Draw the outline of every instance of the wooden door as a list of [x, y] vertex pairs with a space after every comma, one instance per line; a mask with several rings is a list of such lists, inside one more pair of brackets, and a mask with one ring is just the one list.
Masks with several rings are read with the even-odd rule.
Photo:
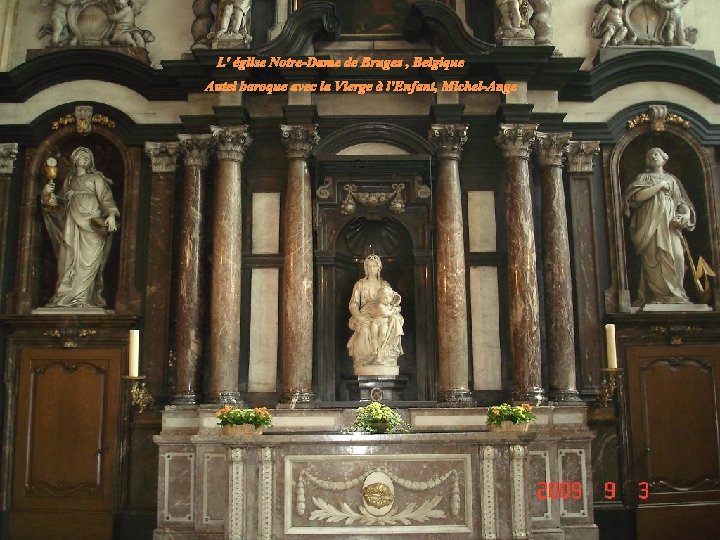
[[637, 526], [638, 540], [716, 539], [720, 526], [720, 346], [695, 346], [691, 347], [628, 347], [627, 352], [628, 380], [634, 480], [628, 493], [637, 500]]
[[89, 538], [96, 540], [110, 540], [112, 536], [112, 518], [117, 479], [116, 467], [118, 451], [120, 376], [121, 351], [116, 349], [22, 349], [20, 353], [17, 420], [15, 430], [13, 485], [10, 520], [10, 539], [15, 540], [35, 540], [47, 537], [50, 532], [54, 540]]

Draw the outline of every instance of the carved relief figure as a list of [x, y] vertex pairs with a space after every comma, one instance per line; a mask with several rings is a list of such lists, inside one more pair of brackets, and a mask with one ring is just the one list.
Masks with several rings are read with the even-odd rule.
[[695, 211], [680, 181], [674, 176], [664, 171], [664, 166], [669, 158], [661, 148], [652, 148], [646, 154], [646, 171], [642, 173], [624, 190], [625, 214], [631, 218], [629, 230], [632, 241], [641, 263], [641, 271], [636, 304], [641, 305], [648, 303], [688, 303], [689, 299], [683, 287], [685, 270], [683, 229], [694, 230], [696, 221]]
[[252, 0], [220, 0], [218, 10], [219, 15], [217, 21], [216, 38], [228, 33], [239, 34], [245, 36], [249, 36], [249, 17], [252, 4]]
[[689, 0], [655, 0], [655, 5], [664, 12], [663, 22], [659, 33], [663, 43], [666, 45], [684, 45], [685, 41], [683, 16], [680, 8], [687, 4]]
[[58, 263], [56, 290], [47, 307], [106, 307], [106, 302], [103, 296], [103, 270], [110, 252], [112, 233], [117, 230], [118, 209], [110, 189], [111, 181], [95, 168], [93, 153], [87, 148], [78, 146], [70, 156], [72, 167], [59, 193], [55, 194], [55, 184], [53, 179], [45, 185], [41, 193], [41, 202], [45, 222]]
[[604, 48], [609, 45], [619, 45], [626, 37], [628, 33], [628, 29], [625, 25], [623, 15], [625, 0], [601, 0], [597, 4], [594, 10], [596, 14], [591, 25], [591, 30], [593, 37], [601, 39], [600, 47]]
[[531, 7], [527, 0], [495, 0], [499, 23], [496, 32], [496, 40], [518, 38], [529, 39], [535, 36], [534, 30], [529, 26], [529, 22]]
[[401, 344], [404, 320], [400, 313], [400, 295], [394, 291], [388, 283], [379, 276], [383, 264], [377, 255], [369, 255], [364, 262], [365, 277], [357, 281], [354, 285], [349, 305], [351, 315], [349, 326], [353, 333], [347, 345], [355, 369], [365, 366], [377, 365], [382, 366], [397, 366], [397, 359], [403, 352]]
[[152, 33], [146, 30], [142, 30], [135, 25], [135, 18], [140, 12], [144, 3], [137, 0], [131, 3], [130, 0], [115, 0], [114, 4], [117, 11], [108, 15], [109, 20], [114, 23], [109, 40], [112, 45], [127, 45], [145, 48], [147, 43], [154, 41], [154, 37]]
[[63, 37], [70, 41], [76, 40], [75, 36], [68, 30], [68, 11], [69, 7], [76, 3], [76, 0], [43, 0], [42, 6], [52, 6], [51, 13], [49, 19], [49, 24], [42, 27], [39, 36], [40, 38], [49, 33], [51, 34], [50, 44], [53, 46], [58, 46], [64, 41]]

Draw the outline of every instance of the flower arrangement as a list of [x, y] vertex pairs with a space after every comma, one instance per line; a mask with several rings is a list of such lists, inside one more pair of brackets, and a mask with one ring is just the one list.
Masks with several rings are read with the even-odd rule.
[[270, 427], [272, 424], [272, 417], [269, 411], [265, 407], [255, 408], [237, 408], [230, 405], [226, 405], [215, 412], [218, 420], [218, 425], [223, 426], [240, 425], [247, 424], [255, 426], [256, 428], [265, 427]]
[[537, 419], [532, 412], [532, 406], [527, 403], [515, 406], [504, 403], [498, 406], [491, 406], [488, 410], [487, 421], [488, 426], [500, 426], [502, 422], [508, 421], [515, 425], [523, 423], [528, 423]]
[[355, 421], [349, 431], [354, 432], [376, 433], [407, 432], [411, 431], [411, 427], [403, 420], [398, 412], [387, 406], [383, 405], [380, 402], [374, 401], [367, 406], [358, 408]]

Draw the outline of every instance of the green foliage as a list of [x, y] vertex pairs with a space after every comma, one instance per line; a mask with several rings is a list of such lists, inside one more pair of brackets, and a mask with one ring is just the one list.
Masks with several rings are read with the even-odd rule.
[[235, 425], [250, 424], [256, 427], [270, 427], [272, 424], [272, 417], [268, 410], [264, 407], [258, 408], [248, 408], [242, 409], [227, 405], [216, 411], [216, 416], [218, 420], [218, 425], [224, 426], [229, 425]]
[[515, 424], [534, 421], [536, 418], [532, 411], [532, 406], [527, 403], [515, 406], [511, 406], [505, 402], [498, 406], [491, 406], [488, 411], [487, 422], [488, 425], [500, 426], [503, 421], [509, 421]]

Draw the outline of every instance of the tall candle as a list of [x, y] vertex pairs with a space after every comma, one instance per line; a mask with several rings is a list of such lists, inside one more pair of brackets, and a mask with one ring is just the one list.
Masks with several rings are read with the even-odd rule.
[[128, 373], [130, 377], [139, 377], [139, 330], [130, 330], [129, 335], [129, 349], [128, 353], [129, 361]]
[[615, 324], [606, 324], [605, 327], [606, 334], [607, 356], [607, 364], [608, 368], [613, 369], [617, 369], [617, 354], [616, 349], [615, 328]]

